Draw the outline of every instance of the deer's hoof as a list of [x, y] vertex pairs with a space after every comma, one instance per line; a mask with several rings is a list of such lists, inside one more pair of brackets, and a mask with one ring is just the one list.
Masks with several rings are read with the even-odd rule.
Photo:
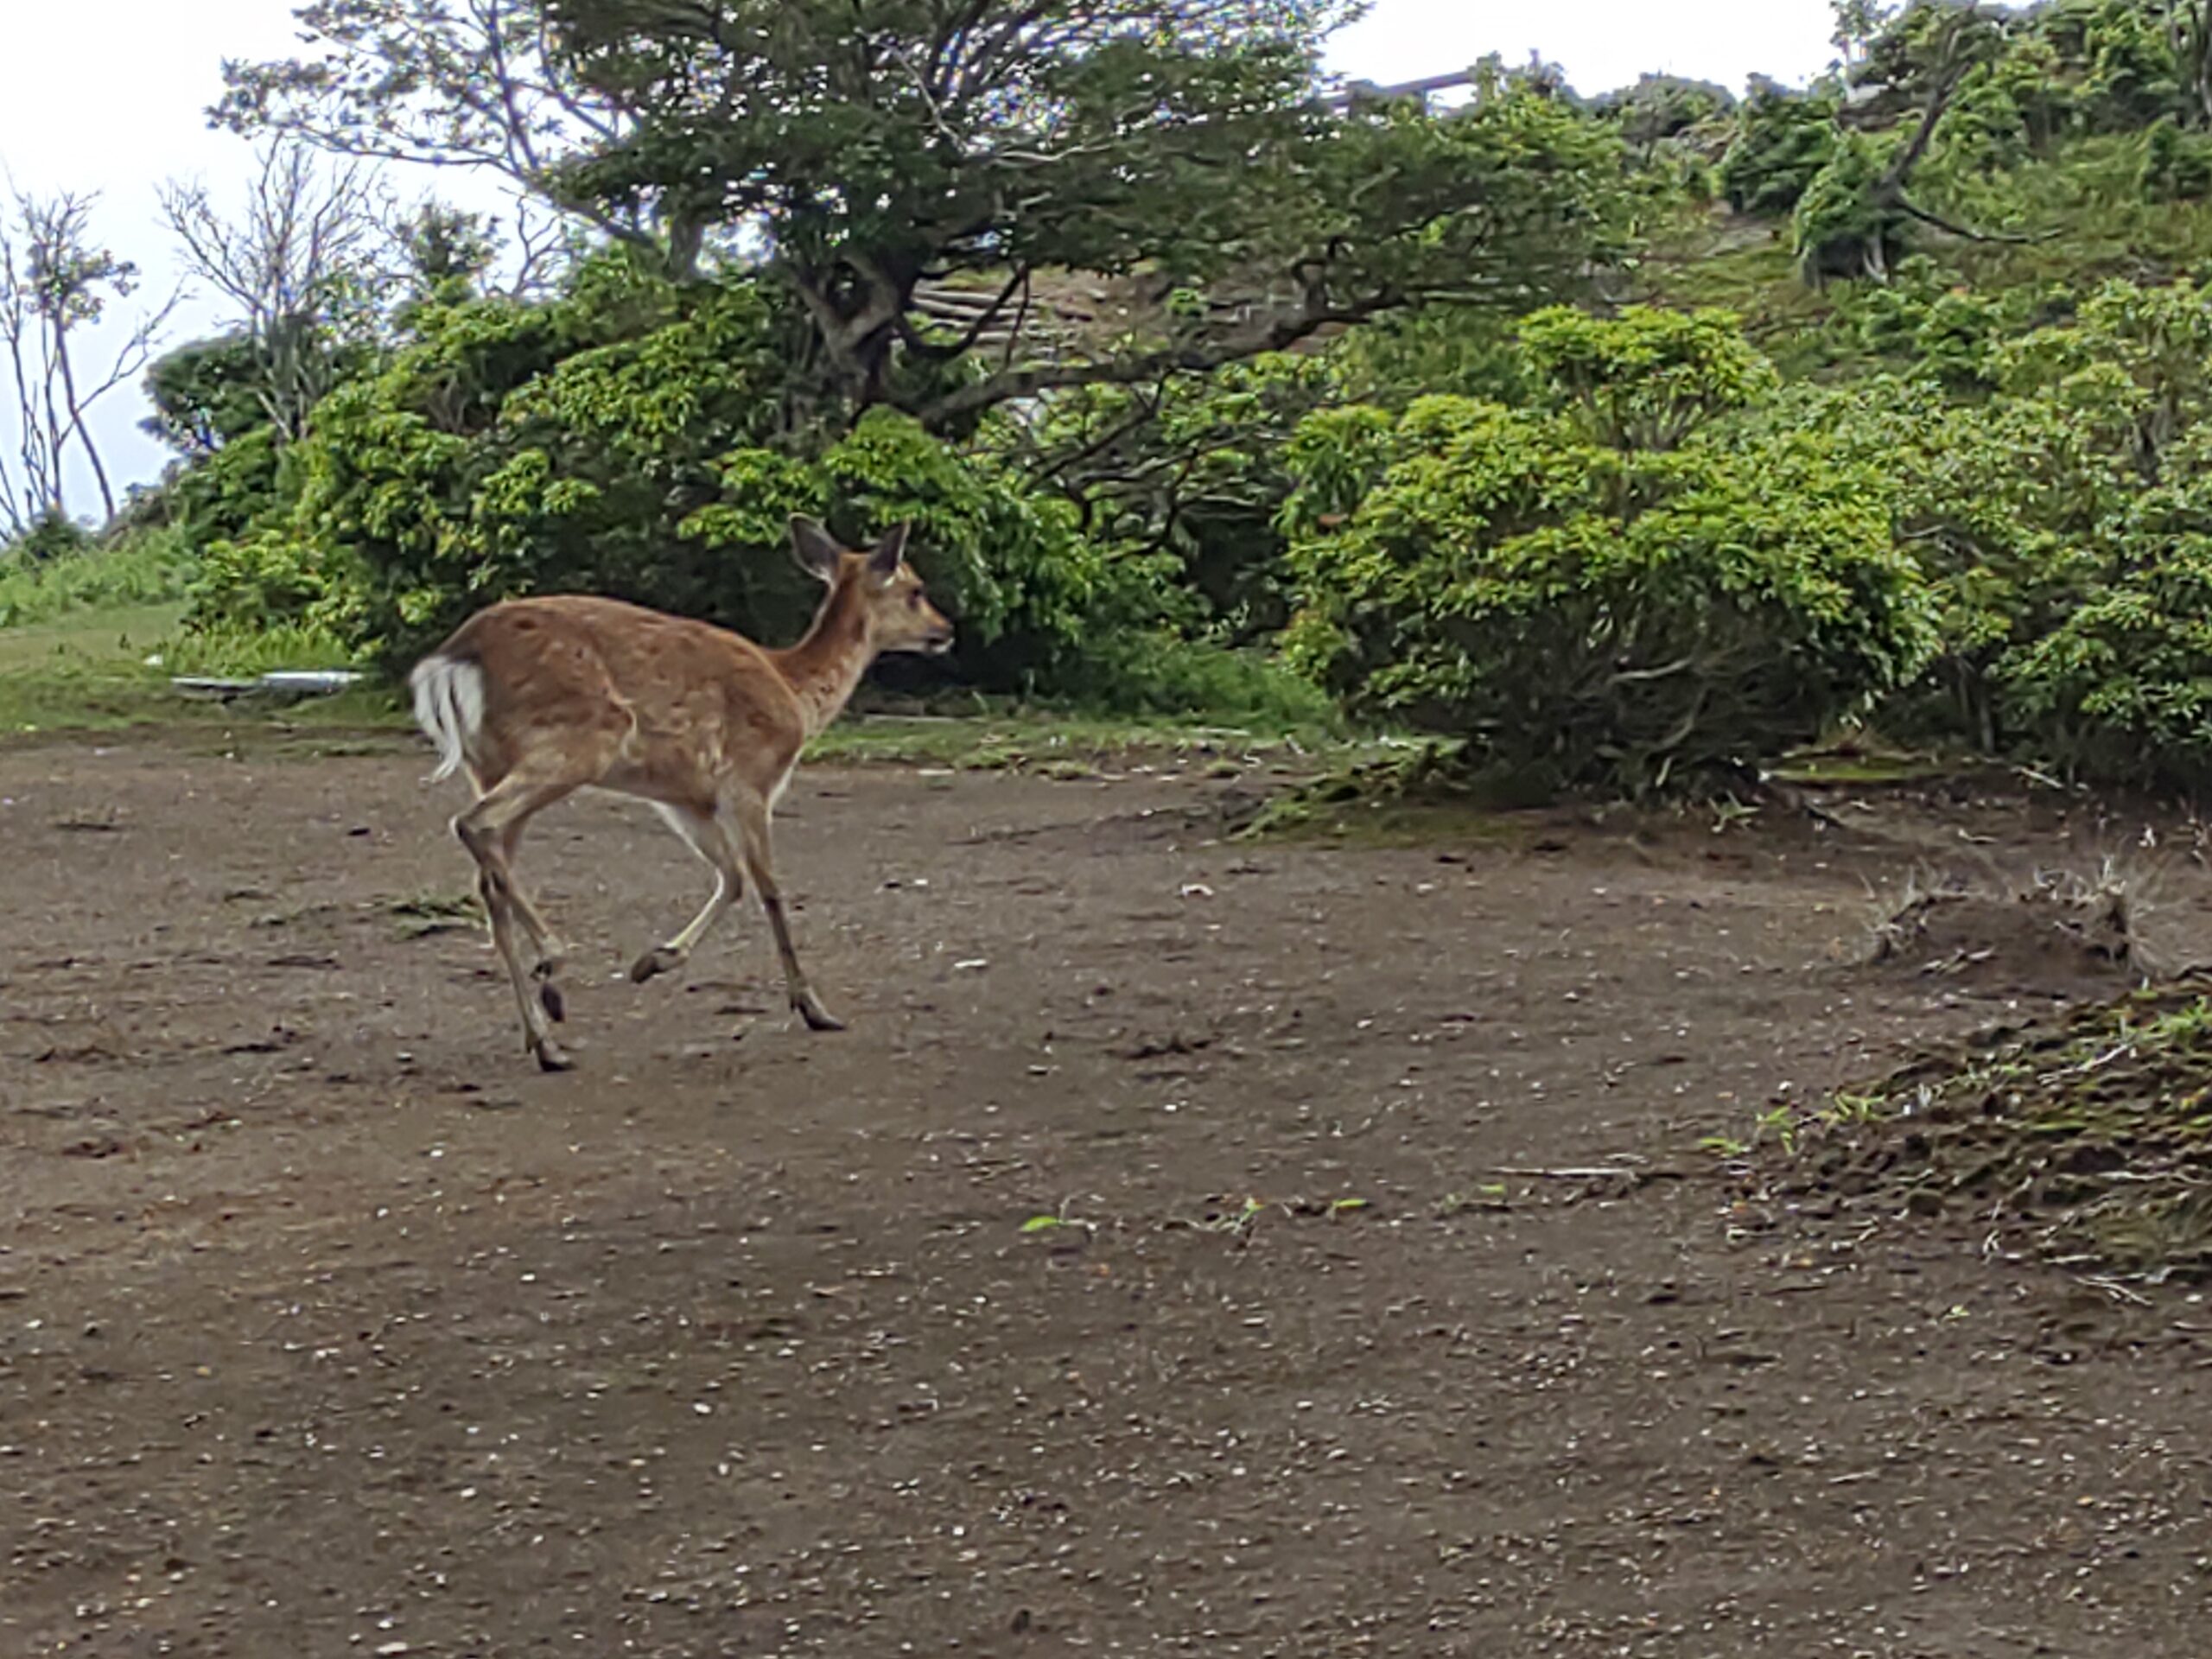
[[684, 954], [662, 944], [648, 951], [639, 957], [629, 971], [633, 982], [642, 984], [661, 974], [675, 970], [684, 963]]
[[573, 1070], [575, 1063], [568, 1053], [550, 1039], [539, 1040], [533, 1047], [540, 1070], [549, 1073], [563, 1072]]
[[846, 1030], [845, 1024], [828, 1011], [811, 993], [808, 992], [793, 999], [793, 1007], [810, 1030], [819, 1033], [833, 1033]]

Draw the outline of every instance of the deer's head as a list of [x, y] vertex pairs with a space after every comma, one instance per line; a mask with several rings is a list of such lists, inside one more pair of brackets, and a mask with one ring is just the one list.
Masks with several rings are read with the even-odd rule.
[[817, 521], [796, 514], [790, 522], [792, 544], [799, 566], [830, 588], [831, 602], [843, 600], [864, 620], [869, 641], [877, 652], [916, 652], [938, 655], [950, 650], [954, 641], [954, 626], [929, 601], [920, 578], [904, 560], [909, 527], [902, 524], [887, 533], [872, 550], [863, 554], [842, 547]]

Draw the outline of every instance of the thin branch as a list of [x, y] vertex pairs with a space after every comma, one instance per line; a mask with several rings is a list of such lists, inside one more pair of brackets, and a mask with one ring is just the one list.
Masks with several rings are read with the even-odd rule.
[[2030, 245], [2054, 240], [2060, 234], [2056, 230], [2031, 234], [2007, 232], [1978, 232], [1959, 225], [1919, 207], [1900, 194], [1894, 198], [1896, 207], [1910, 216], [1948, 234], [1977, 243], [1997, 245]]
[[1185, 343], [1116, 359], [1077, 364], [1044, 365], [1003, 372], [957, 389], [926, 406], [918, 416], [925, 427], [939, 427], [979, 410], [1052, 391], [1096, 385], [1127, 385], [1185, 373], [1201, 375], [1233, 362], [1289, 348], [1331, 325], [1355, 325], [1408, 303], [1410, 296], [1386, 289], [1354, 302], [1307, 306], [1256, 327], [1208, 343]]

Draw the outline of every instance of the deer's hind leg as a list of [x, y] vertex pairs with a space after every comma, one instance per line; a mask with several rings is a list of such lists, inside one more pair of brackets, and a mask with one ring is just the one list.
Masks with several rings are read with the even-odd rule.
[[518, 930], [529, 931], [543, 963], [550, 941], [542, 917], [516, 891], [512, 857], [527, 819], [601, 774], [605, 768], [598, 755], [586, 753], [533, 758], [517, 766], [454, 821], [454, 830], [479, 866], [479, 887], [496, 946], [506, 967], [520, 1012], [525, 1046], [546, 1071], [569, 1070], [572, 1062], [553, 1038], [549, 1016], [562, 1001], [550, 976], [524, 967]]
[[512, 825], [505, 837], [504, 853], [509, 872], [509, 895], [517, 918], [528, 936], [536, 957], [530, 974], [537, 983], [537, 995], [546, 1014], [556, 1023], [566, 1020], [565, 997], [559, 979], [568, 964], [569, 952], [513, 874], [513, 862], [521, 836], [521, 823]]
[[[565, 1020], [565, 1001], [557, 980], [568, 964], [570, 951], [552, 931], [550, 924], [512, 874], [525, 820], [518, 819], [510, 824], [504, 837], [503, 855], [509, 871], [509, 892], [517, 917], [530, 937], [537, 957], [531, 973], [540, 982], [539, 997], [553, 1020]], [[480, 800], [489, 789], [475, 765], [467, 765], [467, 774], [476, 798]]]

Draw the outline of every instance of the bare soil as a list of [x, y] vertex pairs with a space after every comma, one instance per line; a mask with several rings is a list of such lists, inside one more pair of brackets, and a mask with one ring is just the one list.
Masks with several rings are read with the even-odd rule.
[[583, 1070], [537, 1076], [482, 936], [456, 910], [467, 869], [418, 753], [219, 755], [141, 742], [0, 755], [0, 1655], [1013, 1655], [2196, 1656], [2212, 1577], [2212, 1315], [2189, 1287], [2126, 1294], [2049, 1264], [1983, 1257], [1974, 1217], [1948, 1211], [1840, 1230], [1820, 1201], [1764, 1198], [1700, 1140], [2100, 985], [2094, 963], [2001, 973], [1948, 938], [1927, 962], [1866, 960], [1871, 926], [1913, 866], [2028, 873], [2116, 852], [2156, 873], [2170, 948], [2203, 933], [2210, 884], [2181, 827], [2018, 801], [1887, 795], [1834, 804], [1850, 830], [1526, 815], [1467, 821], [1416, 846], [1236, 844], [1220, 836], [1225, 780], [1142, 772], [1090, 782], [884, 769], [803, 774], [779, 823], [802, 954], [849, 1033], [818, 1038], [786, 1025], [762, 927], [749, 911], [681, 975], [636, 988], [617, 976], [702, 900], [706, 875], [649, 814], [582, 800], [542, 820], [521, 868], [581, 950], [568, 1027]]

